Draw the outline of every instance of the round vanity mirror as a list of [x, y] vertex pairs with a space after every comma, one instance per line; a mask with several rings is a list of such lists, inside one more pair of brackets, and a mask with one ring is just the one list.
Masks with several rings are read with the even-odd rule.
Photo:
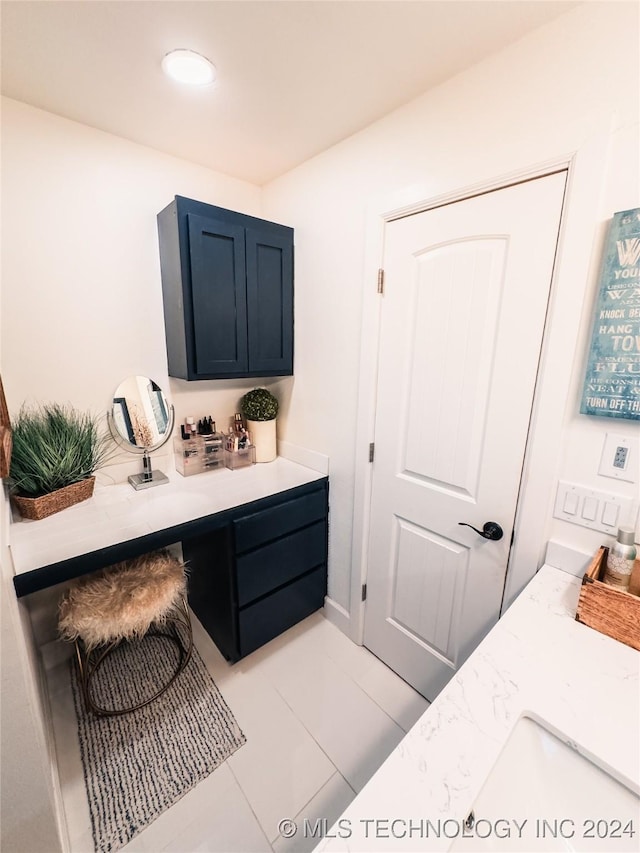
[[135, 489], [145, 488], [167, 482], [168, 478], [160, 471], [152, 471], [148, 453], [161, 447], [170, 437], [174, 424], [173, 408], [160, 388], [154, 381], [145, 376], [136, 375], [127, 378], [118, 387], [114, 395], [112, 409], [110, 413], [110, 422], [114, 435], [122, 445], [133, 452], [143, 453], [143, 473], [130, 476], [129, 481]]

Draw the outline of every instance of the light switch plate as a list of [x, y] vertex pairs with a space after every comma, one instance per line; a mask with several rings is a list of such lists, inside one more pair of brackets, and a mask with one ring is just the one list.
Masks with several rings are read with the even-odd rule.
[[606, 433], [600, 465], [598, 471], [600, 475], [631, 483], [638, 482], [639, 442], [637, 438], [631, 438], [613, 433]]
[[631, 517], [634, 510], [632, 499], [621, 495], [598, 491], [576, 484], [559, 481], [553, 515], [556, 518], [591, 529], [600, 531], [615, 536], [619, 525], [635, 523]]

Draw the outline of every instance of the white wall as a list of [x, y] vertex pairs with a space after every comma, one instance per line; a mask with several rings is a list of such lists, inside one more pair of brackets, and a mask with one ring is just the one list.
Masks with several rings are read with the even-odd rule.
[[45, 734], [46, 726], [42, 700], [37, 688], [40, 679], [37, 653], [30, 629], [29, 618], [24, 604], [16, 599], [13, 587], [13, 571], [7, 545], [8, 511], [3, 488], [0, 498], [0, 592], [1, 604], [0, 635], [1, 664], [0, 777], [1, 823], [0, 849], [7, 852], [56, 853], [61, 849], [58, 823], [55, 810], [53, 774], [54, 758]]
[[[613, 482], [596, 474], [605, 431], [612, 428], [625, 435], [637, 434], [637, 422], [580, 416], [577, 405], [605, 222], [617, 210], [638, 206], [638, 6], [634, 3], [586, 3], [265, 187], [263, 215], [292, 223], [296, 229], [296, 375], [283, 436], [331, 456], [331, 554], [330, 595], [343, 609], [350, 607], [350, 557], [354, 492], [354, 453], [365, 453], [369, 436], [355, 436], [363, 287], [375, 288], [374, 280], [362, 282], [366, 258], [365, 235], [368, 214], [383, 198], [419, 183], [426, 198], [586, 148], [605, 148], [606, 175], [595, 169], [585, 211], [576, 186], [570, 188], [574, 232], [587, 236], [577, 253], [566, 248], [555, 290], [550, 332], [564, 361], [571, 360], [574, 368], [546, 362], [544, 382], [553, 382], [553, 374], [565, 371], [566, 384], [556, 396], [566, 408], [546, 463], [557, 476], [607, 490]], [[547, 535], [588, 551], [599, 545], [602, 535], [551, 519], [552, 493], [547, 490], [539, 507]], [[614, 483], [616, 492], [637, 495], [637, 486]], [[566, 330], [565, 352], [560, 346]]]
[[235, 410], [243, 389], [256, 385], [252, 380], [192, 383], [167, 378], [156, 215], [178, 194], [260, 216], [261, 194], [257, 187], [3, 97], [2, 102], [2, 333], [0, 354], [6, 398], [13, 415], [23, 402], [68, 401], [79, 407], [104, 413], [118, 384], [132, 374], [148, 375], [161, 386], [176, 407], [176, 417], [212, 415], [222, 425]]

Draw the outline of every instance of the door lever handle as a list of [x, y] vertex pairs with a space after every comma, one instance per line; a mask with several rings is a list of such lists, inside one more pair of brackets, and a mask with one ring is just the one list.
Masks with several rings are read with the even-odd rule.
[[482, 530], [480, 530], [470, 524], [463, 522], [457, 523], [462, 526], [467, 526], [469, 527], [481, 536], [486, 539], [494, 541], [499, 541], [504, 535], [502, 527], [496, 522], [489, 521], [484, 524]]

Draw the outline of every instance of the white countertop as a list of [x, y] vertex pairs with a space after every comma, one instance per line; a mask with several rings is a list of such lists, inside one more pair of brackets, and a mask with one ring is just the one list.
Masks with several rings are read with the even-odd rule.
[[[640, 794], [640, 653], [574, 620], [581, 580], [545, 565], [389, 757], [318, 846], [316, 850], [349, 851], [449, 850], [453, 841], [445, 836], [425, 838], [420, 828], [399, 838], [390, 833], [391, 820], [415, 821], [451, 818], [460, 822], [466, 818], [516, 722], [523, 716], [536, 716], [594, 760], [634, 792]], [[634, 846], [620, 848], [612, 841], [603, 841], [600, 850], [639, 849], [640, 827], [636, 820]], [[570, 842], [558, 841], [558, 850], [574, 850]]]
[[164, 470], [171, 482], [137, 492], [127, 483], [104, 486], [96, 485], [93, 498], [41, 520], [35, 521], [20, 520], [10, 524], [9, 539], [15, 574], [19, 575], [49, 565], [226, 510], [324, 478], [324, 474], [279, 456], [274, 462], [257, 464], [232, 471], [225, 469], [184, 477], [174, 470]]

